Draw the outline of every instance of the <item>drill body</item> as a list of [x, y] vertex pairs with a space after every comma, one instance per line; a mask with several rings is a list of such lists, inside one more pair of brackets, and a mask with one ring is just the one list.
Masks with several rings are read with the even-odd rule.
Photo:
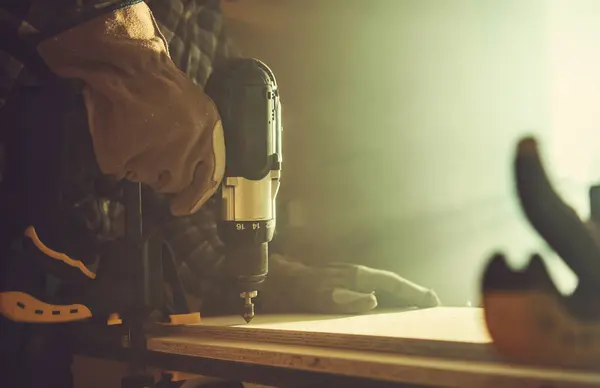
[[205, 90], [215, 103], [222, 119], [226, 150], [226, 167], [220, 193], [221, 213], [218, 228], [219, 235], [225, 246], [225, 266], [227, 274], [236, 286], [244, 305], [243, 318], [248, 322], [254, 317], [254, 305], [252, 300], [257, 294], [268, 273], [268, 244], [273, 239], [276, 223], [276, 199], [280, 184], [282, 157], [281, 147], [282, 139], [281, 107], [277, 83], [272, 71], [262, 62], [255, 59], [242, 58], [232, 60], [224, 66], [214, 71], [208, 81]]

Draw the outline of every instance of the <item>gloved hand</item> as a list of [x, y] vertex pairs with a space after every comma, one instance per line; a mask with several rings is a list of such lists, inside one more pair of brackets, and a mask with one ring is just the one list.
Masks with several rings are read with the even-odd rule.
[[101, 15], [41, 42], [37, 49], [41, 57], [52, 72], [63, 78], [77, 79], [83, 82], [83, 95], [95, 156], [102, 173], [117, 180], [125, 179], [146, 184], [155, 191], [169, 197], [171, 213], [176, 216], [193, 214], [215, 193], [224, 174], [225, 154], [222, 124], [216, 108], [210, 98], [181, 71], [170, 58], [167, 42], [160, 30], [146, 2], [134, 3]]
[[369, 312], [376, 307], [411, 307], [426, 308], [440, 305], [440, 300], [434, 291], [415, 284], [392, 272], [352, 264], [336, 263], [315, 267], [311, 267], [291, 260], [281, 255], [270, 255], [269, 266], [269, 275], [260, 294], [259, 308], [262, 312], [279, 313], [293, 313], [357, 314]]

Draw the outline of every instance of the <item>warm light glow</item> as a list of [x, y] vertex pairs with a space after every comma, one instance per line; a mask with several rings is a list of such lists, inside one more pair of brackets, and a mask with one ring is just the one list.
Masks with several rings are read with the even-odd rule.
[[[549, 41], [551, 142], [550, 153], [554, 160], [553, 165], [554, 173], [560, 181], [564, 181], [573, 188], [578, 186], [583, 188], [600, 179], [600, 49], [600, 26], [598, 16], [600, 12], [600, 2], [592, 0], [554, 0], [549, 3], [548, 21]], [[579, 211], [586, 215], [588, 211], [587, 200], [578, 200], [573, 196]]]

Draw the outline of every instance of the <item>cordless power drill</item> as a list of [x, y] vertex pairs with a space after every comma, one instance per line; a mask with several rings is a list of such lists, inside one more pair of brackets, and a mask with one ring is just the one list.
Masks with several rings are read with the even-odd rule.
[[243, 317], [247, 323], [254, 317], [254, 300], [268, 273], [268, 244], [273, 239], [276, 222], [276, 197], [279, 189], [282, 158], [282, 133], [281, 110], [278, 87], [273, 73], [269, 67], [259, 60], [239, 57], [214, 70], [207, 83], [205, 90], [215, 103], [222, 119], [226, 150], [226, 169], [221, 189], [221, 217], [218, 227], [219, 236], [225, 245], [225, 272], [233, 279], [244, 302]]

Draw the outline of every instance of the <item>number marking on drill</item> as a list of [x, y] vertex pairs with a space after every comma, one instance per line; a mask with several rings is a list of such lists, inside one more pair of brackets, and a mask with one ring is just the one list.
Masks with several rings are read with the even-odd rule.
[[252, 226], [253, 230], [261, 229], [260, 228], [260, 224], [258, 223], [253, 223]]
[[245, 230], [245, 225], [241, 223], [236, 223], [236, 230]]

